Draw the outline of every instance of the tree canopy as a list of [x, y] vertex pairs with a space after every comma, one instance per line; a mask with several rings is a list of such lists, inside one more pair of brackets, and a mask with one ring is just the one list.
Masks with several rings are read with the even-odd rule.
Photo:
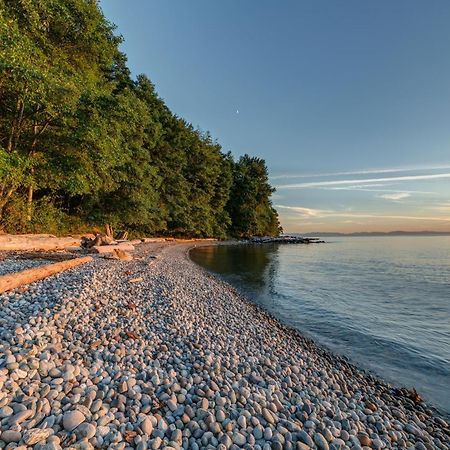
[[263, 160], [246, 155], [236, 161], [206, 132], [202, 132], [169, 110], [146, 75], [132, 79], [125, 56], [119, 49], [120, 40], [94, 0], [0, 0], [0, 229], [10, 232], [55, 232], [84, 231], [107, 224], [139, 234], [215, 237], [279, 234], [279, 220], [270, 199], [273, 190], [268, 181], [267, 168]]

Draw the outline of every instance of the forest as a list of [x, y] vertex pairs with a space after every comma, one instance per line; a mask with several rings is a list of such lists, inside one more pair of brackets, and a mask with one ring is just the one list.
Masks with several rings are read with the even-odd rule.
[[90, 231], [108, 224], [116, 230], [126, 230], [136, 236], [147, 235], [226, 238], [260, 235], [277, 235], [281, 230], [277, 213], [271, 202], [272, 192], [265, 160], [245, 155], [236, 160], [207, 132], [203, 132], [169, 110], [147, 75], [132, 76], [127, 64], [127, 59], [119, 47], [122, 39], [104, 16], [96, 0], [0, 0], [0, 231], [12, 233], [69, 233]]

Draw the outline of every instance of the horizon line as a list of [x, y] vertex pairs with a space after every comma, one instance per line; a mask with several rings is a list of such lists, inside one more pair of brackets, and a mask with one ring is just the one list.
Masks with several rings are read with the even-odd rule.
[[284, 232], [281, 234], [319, 234], [323, 233], [332, 234], [346, 235], [363, 234], [391, 234], [395, 233], [410, 234], [441, 234], [450, 235], [450, 231], [444, 231], [422, 230], [418, 231], [396, 230], [390, 231], [354, 231], [350, 232], [328, 231], [307, 231], [303, 233], [294, 231], [290, 232]]

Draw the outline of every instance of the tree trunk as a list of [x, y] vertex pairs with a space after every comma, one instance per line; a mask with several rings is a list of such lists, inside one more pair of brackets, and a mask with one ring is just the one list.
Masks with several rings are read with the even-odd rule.
[[33, 192], [34, 192], [32, 184], [30, 184], [29, 188], [28, 186], [27, 203], [27, 221], [30, 222], [32, 221], [33, 209]]
[[11, 127], [8, 139], [7, 148], [8, 153], [12, 152], [14, 143], [14, 139], [16, 131], [16, 123], [18, 119], [18, 117], [20, 113], [20, 96], [17, 100], [16, 111], [12, 121]]
[[[34, 167], [32, 166], [30, 170], [31, 174], [31, 179], [30, 184], [28, 188], [27, 201], [27, 221], [30, 222], [32, 221], [33, 211], [33, 203], [34, 185], [33, 187], [34, 179]], [[38, 135], [38, 125], [36, 121], [34, 127], [34, 138], [31, 146], [31, 150], [29, 156], [31, 158], [33, 158], [35, 153], [35, 148], [37, 143]]]

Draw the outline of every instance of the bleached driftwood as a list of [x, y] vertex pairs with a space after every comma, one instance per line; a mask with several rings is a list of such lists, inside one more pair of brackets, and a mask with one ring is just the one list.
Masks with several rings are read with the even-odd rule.
[[91, 248], [95, 246], [100, 246], [105, 245], [116, 244], [117, 242], [111, 237], [105, 234], [101, 234], [99, 233], [92, 238], [83, 236], [81, 239], [81, 246], [84, 248]]
[[114, 249], [112, 253], [111, 259], [115, 259], [123, 261], [129, 261], [133, 260], [133, 256], [126, 252], [122, 250], [118, 249]]
[[76, 246], [80, 245], [80, 239], [69, 236], [70, 237], [63, 237], [59, 238], [55, 236], [46, 234], [46, 235], [33, 234], [17, 235], [3, 234], [5, 235], [0, 234], [0, 250], [7, 251], [38, 251], [61, 250], [71, 246]]
[[165, 242], [166, 240], [166, 238], [145, 238], [141, 239], [141, 242], [146, 243], [150, 243]]
[[0, 293], [2, 293], [33, 282], [38, 281], [61, 272], [78, 266], [89, 262], [93, 260], [93, 258], [87, 255], [86, 257], [76, 258], [64, 261], [29, 269], [23, 271], [0, 276]]
[[90, 249], [91, 252], [100, 254], [111, 253], [115, 250], [118, 249], [126, 252], [129, 251], [134, 251], [134, 246], [127, 242], [123, 242], [125, 243], [120, 243], [116, 245], [107, 245], [95, 246]]

